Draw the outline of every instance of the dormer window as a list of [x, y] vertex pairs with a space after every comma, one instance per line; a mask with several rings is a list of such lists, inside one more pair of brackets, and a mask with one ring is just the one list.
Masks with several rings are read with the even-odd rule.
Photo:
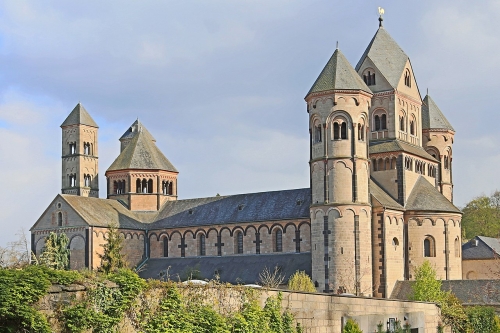
[[405, 70], [404, 79], [405, 84], [407, 87], [411, 87], [411, 75], [409, 69], [407, 69]]
[[368, 86], [375, 85], [376, 83], [375, 79], [375, 75], [374, 71], [368, 70], [363, 75], [363, 79], [366, 85]]

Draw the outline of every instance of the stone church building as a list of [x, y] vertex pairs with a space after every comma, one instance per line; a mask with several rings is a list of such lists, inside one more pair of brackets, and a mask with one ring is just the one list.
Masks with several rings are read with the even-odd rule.
[[452, 152], [455, 131], [431, 97], [427, 95], [422, 99], [409, 58], [380, 23], [379, 28], [354, 68], [340, 50], [336, 50], [305, 97], [309, 119], [310, 151], [310, 187], [306, 188], [182, 200], [178, 198], [178, 171], [158, 148], [154, 137], [140, 121], [135, 121], [120, 138], [121, 146], [118, 156], [104, 174], [107, 180], [106, 199], [99, 198], [98, 177], [98, 126], [82, 105], [78, 104], [62, 124], [62, 188], [31, 229], [32, 249], [40, 255], [49, 232], [66, 233], [70, 240], [70, 264], [73, 269], [98, 268], [109, 225], [116, 225], [123, 238], [124, 254], [131, 265], [141, 267], [141, 276], [156, 278], [175, 275], [182, 279], [195, 271], [204, 278], [218, 276], [221, 280], [237, 283], [255, 283], [262, 269], [276, 267], [287, 277], [299, 268], [310, 274], [320, 292], [343, 292], [388, 298], [397, 280], [411, 280], [414, 268], [426, 259], [431, 261], [441, 279], [461, 279], [461, 212], [453, 205]]

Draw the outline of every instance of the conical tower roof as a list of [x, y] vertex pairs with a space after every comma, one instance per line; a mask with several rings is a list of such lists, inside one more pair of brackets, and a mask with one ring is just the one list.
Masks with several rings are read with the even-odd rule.
[[312, 93], [333, 90], [337, 89], [340, 90], [362, 90], [371, 93], [371, 91], [351, 65], [339, 49], [337, 49], [332, 56], [311, 88], [307, 95]]
[[177, 170], [159, 149], [147, 134], [143, 131], [138, 131], [124, 150], [120, 154], [108, 169], [108, 171], [133, 169], [150, 170], [163, 170], [167, 171], [178, 172]]
[[61, 127], [63, 127], [71, 125], [81, 124], [90, 126], [98, 128], [98, 126], [80, 102], [79, 102], [61, 125]]
[[129, 128], [120, 138], [120, 141], [124, 140], [131, 139], [136, 136], [139, 132], [143, 132], [147, 138], [148, 136], [152, 141], [156, 142], [156, 140], [150, 133], [144, 125], [137, 119]]
[[445, 129], [455, 131], [451, 124], [449, 122], [436, 104], [430, 96], [426, 95], [423, 101], [422, 110], [422, 129]]
[[399, 82], [409, 58], [403, 50], [382, 26], [380, 26], [361, 58], [356, 66], [356, 71], [358, 71], [367, 57], [369, 58], [393, 88], [397, 88]]

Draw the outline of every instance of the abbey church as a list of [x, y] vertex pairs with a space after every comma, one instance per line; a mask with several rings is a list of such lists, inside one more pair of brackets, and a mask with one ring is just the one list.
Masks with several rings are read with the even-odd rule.
[[432, 263], [442, 280], [462, 279], [461, 248], [461, 211], [453, 205], [452, 152], [455, 131], [429, 94], [422, 99], [409, 58], [384, 28], [380, 18], [380, 26], [354, 68], [339, 49], [335, 51], [305, 97], [309, 123], [310, 151], [310, 187], [277, 191], [191, 199], [178, 199], [178, 171], [156, 145], [154, 135], [137, 119], [120, 138], [120, 153], [106, 171], [106, 199], [99, 198], [98, 177], [98, 126], [80, 102], [62, 123], [62, 192], [56, 196], [31, 229], [31, 247], [39, 255], [50, 232], [65, 233], [70, 240], [70, 267], [97, 269], [110, 225], [116, 226], [123, 239], [123, 253], [130, 265], [140, 267], [140, 274], [147, 278], [175, 277], [185, 279], [194, 275], [207, 279], [217, 278], [233, 283], [256, 283], [263, 268], [276, 268], [286, 277], [298, 270], [304, 270], [311, 276], [319, 292], [343, 293], [388, 298], [398, 280], [412, 280], [414, 268], [427, 259]]

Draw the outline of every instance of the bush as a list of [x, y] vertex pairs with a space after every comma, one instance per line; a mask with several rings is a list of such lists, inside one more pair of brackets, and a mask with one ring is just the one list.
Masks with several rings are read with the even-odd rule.
[[363, 333], [361, 329], [359, 327], [357, 323], [357, 322], [352, 319], [349, 318], [346, 323], [342, 331], [342, 333]]
[[299, 291], [312, 292], [316, 292], [316, 289], [311, 279], [305, 272], [306, 271], [296, 271], [290, 278], [288, 282], [288, 290]]
[[474, 306], [466, 309], [467, 314], [470, 328], [475, 333], [500, 333], [500, 328], [496, 319], [496, 315], [494, 309], [490, 307], [480, 306]]

